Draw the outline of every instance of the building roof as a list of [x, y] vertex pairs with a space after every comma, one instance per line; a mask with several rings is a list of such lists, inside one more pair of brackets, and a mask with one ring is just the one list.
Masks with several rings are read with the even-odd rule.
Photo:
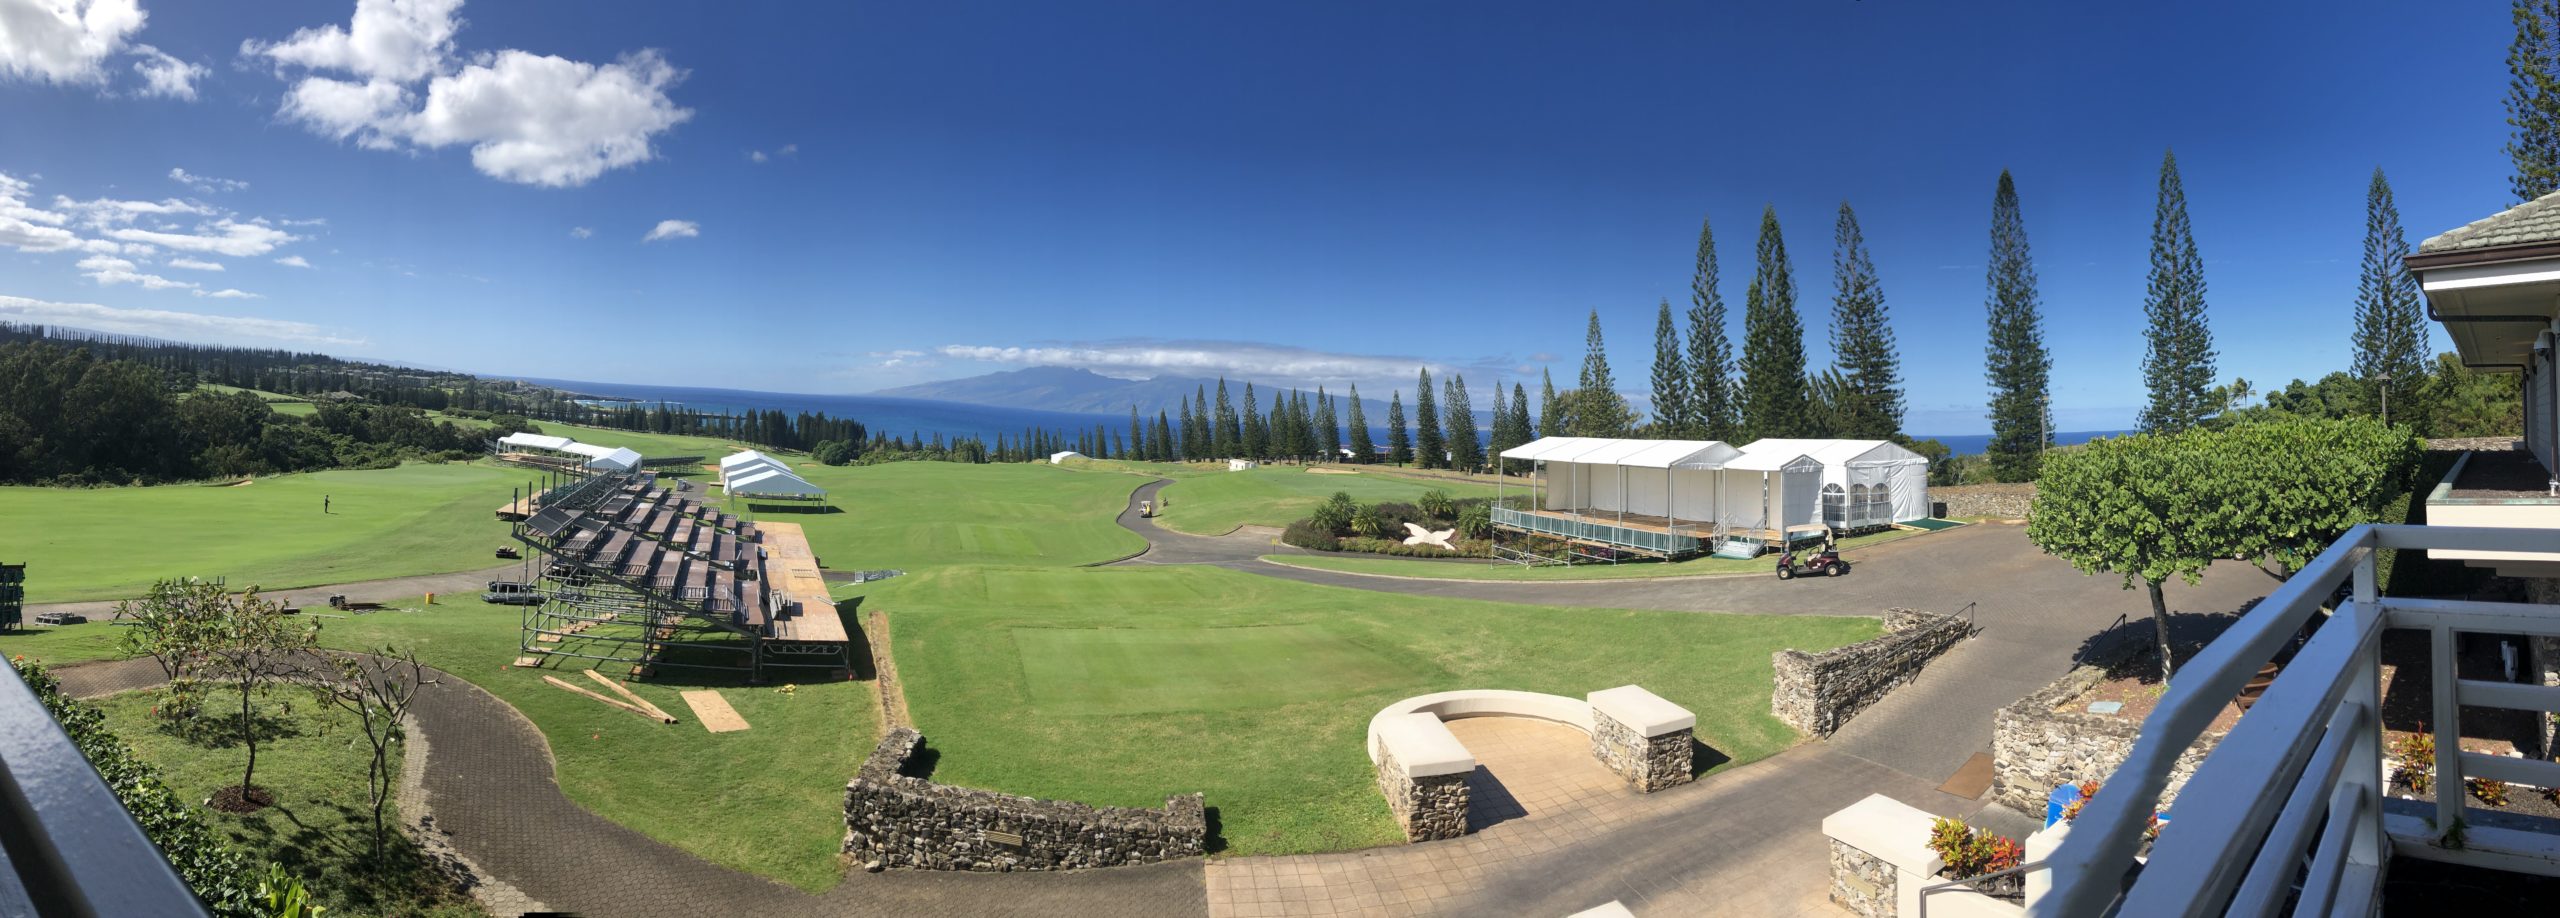
[[787, 471], [776, 469], [764, 469], [753, 474], [731, 479], [724, 486], [730, 494], [755, 494], [809, 496], [822, 496], [826, 493], [824, 489], [810, 483]]
[[1568, 463], [1646, 468], [1714, 469], [1740, 454], [1740, 450], [1720, 441], [1574, 437], [1547, 437], [1503, 451], [1502, 458]]
[[1925, 457], [1889, 441], [1873, 440], [1795, 438], [1770, 438], [1753, 442], [1742, 450], [1747, 455], [1766, 453], [1806, 455], [1826, 465], [1872, 464], [1912, 461], [1926, 462]]
[[2418, 255], [2430, 255], [2560, 241], [2560, 191], [2517, 205], [2489, 216], [2424, 240], [2417, 248]]

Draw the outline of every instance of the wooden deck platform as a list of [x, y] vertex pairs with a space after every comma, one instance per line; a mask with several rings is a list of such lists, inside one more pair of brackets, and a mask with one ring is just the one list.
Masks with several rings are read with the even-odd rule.
[[817, 560], [799, 523], [761, 521], [756, 524], [763, 536], [762, 546], [766, 555], [764, 569], [767, 580], [790, 597], [789, 607], [773, 624], [773, 640], [804, 642], [848, 642], [848, 636], [835, 609]]
[[[1545, 509], [1521, 511], [1527, 514], [1556, 520], [1598, 524], [1670, 535], [1684, 536], [1705, 540], [1717, 535], [1715, 527], [1703, 521], [1673, 520], [1659, 516], [1586, 508], [1579, 510], [1551, 510]], [[1729, 538], [1776, 540], [1782, 536], [1777, 530], [1732, 528], [1723, 532]]]

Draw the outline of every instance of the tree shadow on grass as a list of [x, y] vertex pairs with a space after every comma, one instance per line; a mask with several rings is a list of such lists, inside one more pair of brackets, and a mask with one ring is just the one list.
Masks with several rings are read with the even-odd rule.
[[258, 711], [254, 713], [245, 728], [237, 711], [221, 712], [207, 710], [190, 717], [162, 721], [158, 727], [161, 732], [203, 749], [228, 749], [241, 747], [252, 732], [262, 743], [304, 736], [299, 724], [286, 715]]

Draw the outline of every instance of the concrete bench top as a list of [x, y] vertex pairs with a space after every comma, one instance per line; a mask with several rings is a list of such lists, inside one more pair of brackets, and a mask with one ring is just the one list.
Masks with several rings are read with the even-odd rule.
[[1858, 802], [1825, 817], [1822, 826], [1825, 835], [1893, 865], [1900, 870], [1925, 877], [1934, 877], [1944, 865], [1943, 860], [1927, 846], [1935, 816], [1879, 794], [1871, 794]]
[[1392, 756], [1407, 776], [1415, 778], [1472, 772], [1477, 764], [1475, 758], [1435, 715], [1424, 713], [1407, 713], [1372, 725], [1372, 757], [1376, 758], [1381, 748]]
[[1697, 720], [1694, 713], [1636, 685], [1627, 685], [1589, 693], [1587, 701], [1594, 712], [1604, 714], [1647, 737], [1655, 737], [1681, 730], [1694, 728]]

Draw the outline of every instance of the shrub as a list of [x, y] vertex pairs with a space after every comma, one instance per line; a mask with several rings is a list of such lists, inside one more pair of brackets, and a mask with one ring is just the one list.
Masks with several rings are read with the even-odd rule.
[[2468, 792], [2490, 808], [2505, 808], [2510, 802], [2508, 786], [2503, 780], [2481, 777], [2472, 777], [2465, 780]]
[[1490, 537], [1492, 528], [1489, 504], [1477, 503], [1468, 506], [1458, 514], [1456, 521], [1456, 526], [1459, 536], [1466, 539], [1485, 539]]
[[1457, 513], [1453, 500], [1445, 490], [1431, 489], [1422, 494], [1418, 502], [1420, 509], [1434, 519], [1454, 519]]
[[1338, 534], [1346, 530], [1355, 511], [1357, 505], [1346, 492], [1336, 492], [1331, 498], [1317, 506], [1307, 519], [1316, 528], [1329, 534]]
[[1390, 522], [1379, 506], [1375, 504], [1361, 507], [1354, 512], [1349, 522], [1349, 529], [1355, 534], [1370, 538], [1381, 538], [1389, 531]]
[[2421, 731], [2391, 742], [2390, 753], [2400, 762], [2391, 775], [2392, 783], [2406, 787], [2417, 793], [2427, 793], [2432, 786], [2435, 745], [2433, 736], [2421, 725]]
[[1961, 820], [1944, 818], [1933, 821], [1929, 846], [1946, 864], [1944, 875], [1951, 879], [1965, 879], [2016, 867], [2023, 861], [2023, 848], [2016, 840], [1971, 827]]
[[61, 693], [58, 682], [41, 665], [13, 660], [28, 686], [180, 876], [214, 914], [222, 916], [253, 916], [265, 914], [258, 897], [258, 880], [246, 859], [223, 841], [221, 835], [203, 820], [202, 811], [181, 799], [163, 783], [156, 769], [138, 759], [127, 745], [107, 728], [102, 713]]
[[1406, 557], [1444, 558], [1467, 557], [1484, 557], [1489, 555], [1489, 543], [1456, 542], [1457, 550], [1445, 550], [1433, 545], [1406, 545], [1399, 539], [1391, 537], [1385, 538], [1351, 537], [1339, 541], [1340, 550]]
[[1331, 552], [1342, 550], [1341, 540], [1333, 531], [1319, 526], [1310, 518], [1293, 522], [1283, 530], [1281, 541], [1286, 544], [1311, 550]]

